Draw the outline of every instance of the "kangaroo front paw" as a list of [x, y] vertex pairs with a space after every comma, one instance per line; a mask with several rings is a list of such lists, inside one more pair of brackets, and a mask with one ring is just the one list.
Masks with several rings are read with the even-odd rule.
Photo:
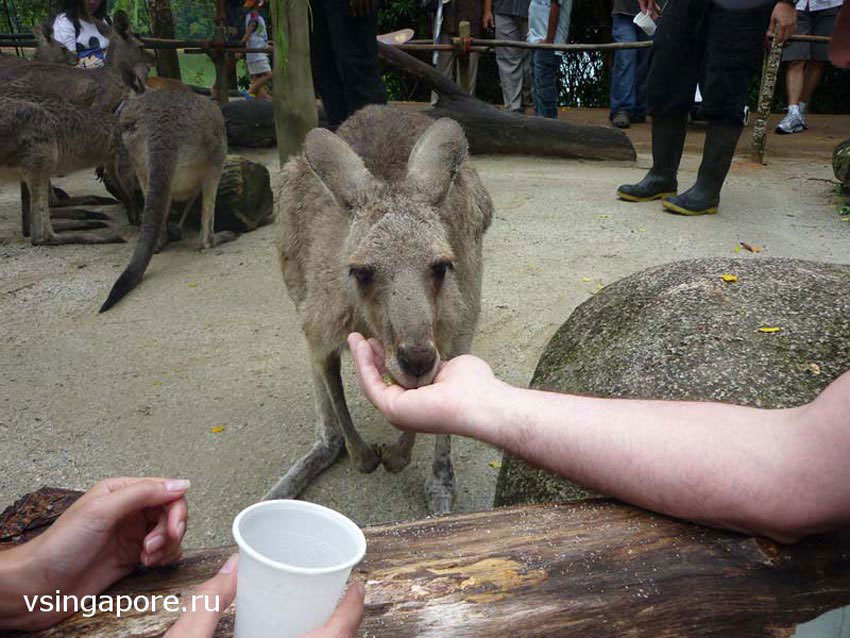
[[428, 500], [429, 512], [432, 516], [438, 516], [451, 513], [452, 507], [454, 503], [455, 493], [453, 481], [447, 481], [443, 478], [434, 477], [428, 481], [426, 488], [426, 492]]

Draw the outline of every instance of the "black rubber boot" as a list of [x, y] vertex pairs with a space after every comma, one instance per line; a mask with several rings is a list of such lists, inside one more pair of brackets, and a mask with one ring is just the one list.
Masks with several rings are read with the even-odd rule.
[[617, 196], [622, 200], [637, 202], [654, 200], [675, 195], [677, 191], [677, 173], [682, 153], [687, 130], [687, 114], [652, 115], [652, 145], [653, 165], [649, 172], [638, 184], [622, 185], [617, 189]]
[[712, 122], [707, 131], [703, 155], [696, 183], [688, 190], [680, 195], [663, 200], [662, 206], [670, 212], [684, 215], [693, 216], [717, 213], [721, 188], [728, 173], [742, 129], [742, 125], [734, 125]]

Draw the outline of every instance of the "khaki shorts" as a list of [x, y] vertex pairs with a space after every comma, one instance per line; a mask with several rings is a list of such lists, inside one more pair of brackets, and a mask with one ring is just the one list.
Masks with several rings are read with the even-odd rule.
[[[841, 7], [837, 6], [832, 8], [819, 11], [797, 11], [797, 26], [796, 35], [802, 35], [831, 36], [833, 31], [836, 18]], [[828, 43], [820, 43], [791, 41], [783, 52], [782, 61], [813, 60], [828, 61]]]

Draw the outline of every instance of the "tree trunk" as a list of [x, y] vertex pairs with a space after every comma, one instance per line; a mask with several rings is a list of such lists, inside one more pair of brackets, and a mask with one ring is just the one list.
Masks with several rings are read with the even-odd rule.
[[[423, 636], [541, 638], [645, 638], [775, 638], [791, 636], [795, 625], [850, 602], [850, 531], [810, 538], [791, 546], [781, 546], [767, 540], [700, 527], [608, 500], [599, 499], [574, 503], [508, 508], [365, 528], [368, 550], [364, 561], [353, 569], [355, 577], [366, 582], [366, 612], [359, 636], [418, 638]], [[233, 546], [187, 551], [175, 567], [139, 570], [111, 588], [110, 595], [178, 595], [184, 600], [200, 583], [212, 577], [233, 550]], [[31, 635], [46, 638], [92, 636], [160, 638], [177, 617], [158, 606], [155, 612], [132, 609], [120, 618], [105, 612], [88, 618], [78, 614], [50, 630]], [[51, 492], [23, 500], [0, 515], [0, 543], [7, 527], [15, 539], [32, 529], [42, 530], [77, 495]], [[232, 636], [234, 607], [228, 608], [214, 636]], [[52, 506], [48, 514], [39, 511], [39, 504]]]
[[[147, 4], [152, 34], [154, 38], [175, 39], [173, 15], [170, 0], [147, 0]], [[157, 74], [161, 77], [167, 77], [181, 80], [181, 75], [177, 50], [156, 49], [156, 60]]]
[[581, 125], [559, 120], [525, 116], [501, 110], [467, 94], [456, 84], [427, 64], [395, 47], [379, 43], [379, 55], [391, 66], [413, 75], [439, 94], [439, 99], [435, 107], [423, 113], [435, 118], [449, 117], [459, 122], [463, 127], [473, 154], [497, 153], [568, 157], [603, 160], [633, 160], [637, 158], [634, 148], [627, 136], [620, 130], [602, 126]]
[[308, 0], [271, 0], [274, 39], [273, 70], [273, 104], [278, 153], [281, 166], [292, 155], [299, 151], [308, 132], [319, 124], [310, 62], [309, 17]]

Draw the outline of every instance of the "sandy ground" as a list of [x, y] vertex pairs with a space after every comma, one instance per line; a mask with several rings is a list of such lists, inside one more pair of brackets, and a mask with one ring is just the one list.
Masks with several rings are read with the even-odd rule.
[[[155, 257], [141, 286], [107, 315], [96, 311], [131, 254], [136, 228], [124, 228], [131, 242], [123, 245], [34, 248], [20, 237], [18, 187], [6, 184], [0, 192], [0, 398], [0, 505], [44, 484], [83, 488], [108, 475], [164, 475], [191, 478], [189, 547], [231, 543], [230, 525], [235, 513], [258, 498], [312, 442], [314, 417], [306, 352], [295, 311], [284, 290], [273, 251], [274, 227], [266, 227], [206, 253], [198, 253], [194, 238], [171, 246]], [[491, 362], [498, 375], [515, 384], [526, 384], [549, 337], [575, 307], [603, 286], [643, 268], [684, 258], [733, 255], [739, 241], [761, 246], [761, 254], [740, 253], [741, 258], [779, 256], [839, 262], [850, 261], [850, 225], [836, 215], [828, 139], [803, 159], [776, 159], [766, 168], [738, 162], [726, 184], [720, 215], [706, 218], [685, 218], [662, 213], [658, 203], [638, 205], [615, 200], [615, 185], [640, 179], [648, 165], [646, 127], [631, 130], [641, 154], [637, 165], [512, 157], [480, 157], [473, 159], [494, 199], [497, 213], [486, 240], [483, 309], [474, 351]], [[425, 516], [424, 485], [430, 466], [433, 439], [421, 437], [411, 466], [398, 475], [356, 473], [344, 458], [305, 492], [304, 498], [335, 507], [362, 524]], [[473, 441], [455, 440], [458, 512], [487, 508], [491, 505], [500, 452]], [[361, 397], [346, 362], [346, 380], [353, 418], [371, 443], [389, 440], [394, 432]], [[88, 171], [58, 181], [75, 194], [102, 192]], [[693, 180], [699, 158], [691, 152], [684, 159], [681, 182], [686, 188]], [[247, 153], [276, 167], [274, 152]], [[839, 120], [845, 136], [850, 132], [850, 116]]]

